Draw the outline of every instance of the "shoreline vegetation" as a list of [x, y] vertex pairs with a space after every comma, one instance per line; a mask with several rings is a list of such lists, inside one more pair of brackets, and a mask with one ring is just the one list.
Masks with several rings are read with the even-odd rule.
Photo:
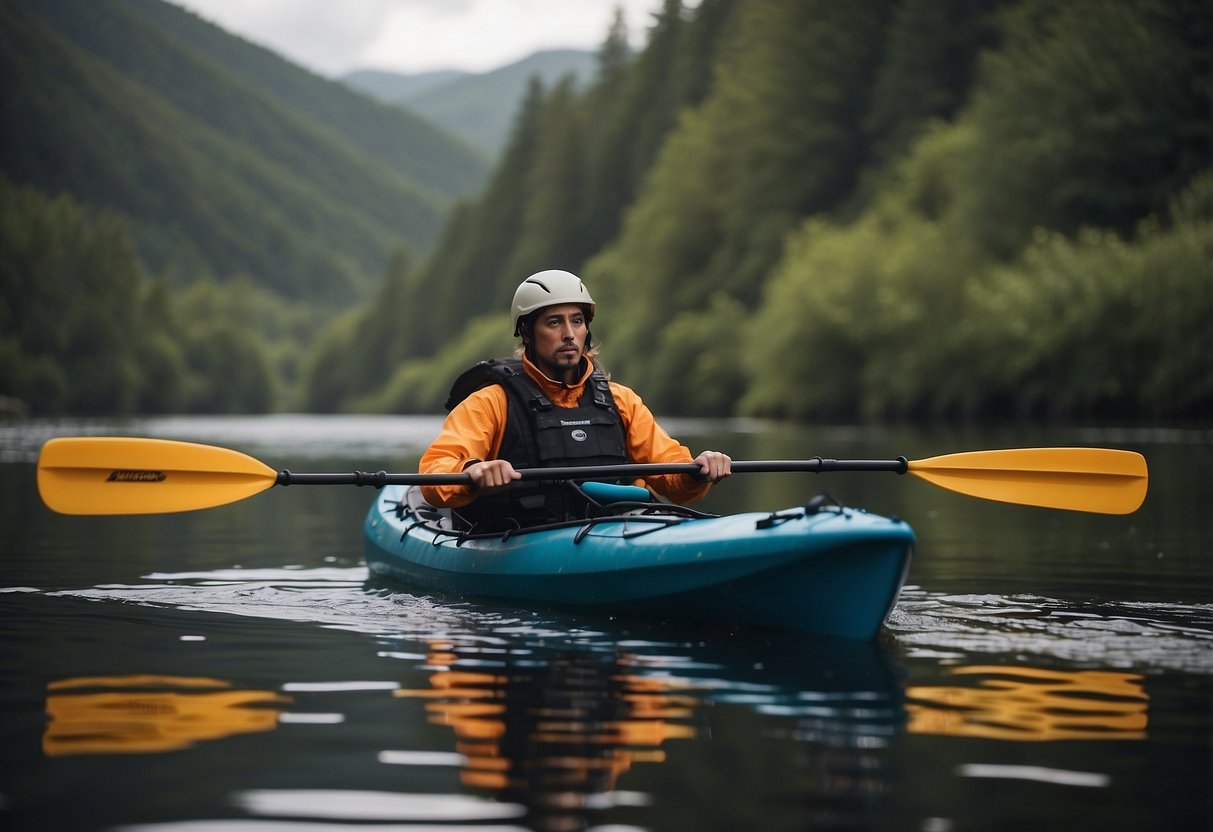
[[[670, 0], [652, 23], [644, 50], [630, 51], [622, 18], [605, 37], [593, 85], [532, 83], [500, 159], [478, 195], [424, 196], [418, 204], [447, 206], [443, 227], [389, 245], [377, 220], [380, 274], [329, 224], [325, 258], [295, 273], [307, 252], [290, 241], [309, 233], [302, 208], [260, 243], [270, 254], [230, 270], [208, 254], [211, 206], [160, 205], [155, 235], [131, 206], [110, 202], [68, 167], [51, 183], [24, 141], [7, 140], [0, 158], [0, 404], [5, 417], [278, 412], [439, 413], [452, 378], [476, 360], [513, 351], [505, 303], [521, 275], [549, 267], [582, 274], [601, 307], [594, 328], [608, 371], [642, 392], [655, 411], [671, 415], [748, 416], [811, 422], [1049, 421], [1127, 423], [1200, 421], [1213, 406], [1213, 8], [1204, 0], [865, 2], [839, 4], [818, 0], [703, 0], [692, 10]], [[7, 124], [66, 119], [43, 95], [93, 61], [128, 80], [151, 63], [148, 30], [163, 53], [198, 57], [198, 41], [166, 6], [146, 0], [101, 0], [80, 7], [143, 30], [124, 67], [73, 28], [20, 2], [4, 9], [3, 28], [25, 35], [9, 64], [43, 44], [41, 73], [26, 65], [3, 98]], [[140, 164], [115, 122], [140, 100], [115, 94], [96, 124], [89, 158], [124, 171]], [[304, 72], [285, 64], [232, 61], [232, 73]], [[55, 148], [68, 159], [74, 145], [61, 135]], [[275, 239], [293, 253], [275, 263]], [[202, 88], [223, 89], [214, 78], [198, 76]], [[265, 106], [288, 106], [263, 90]], [[342, 143], [342, 158], [364, 152]]]

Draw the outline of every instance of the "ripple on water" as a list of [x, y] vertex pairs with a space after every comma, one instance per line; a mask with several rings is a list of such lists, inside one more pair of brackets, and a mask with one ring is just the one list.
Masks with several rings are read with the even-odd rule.
[[[1041, 656], [1106, 667], [1169, 670], [1213, 676], [1213, 604], [1180, 604], [1062, 600], [1032, 595], [947, 594], [907, 586], [886, 625], [897, 641], [916, 655], [948, 656], [963, 653]], [[94, 600], [112, 600], [255, 617], [304, 622], [371, 634], [430, 633], [447, 630], [464, 616], [475, 631], [492, 624], [504, 637], [512, 631], [535, 635], [534, 628], [544, 626], [543, 621], [511, 618], [473, 604], [451, 604], [412, 594], [366, 590], [367, 570], [363, 566], [347, 568], [231, 569], [146, 575], [147, 584], [102, 586], [48, 593]]]
[[954, 652], [1047, 656], [1078, 663], [1120, 668], [1148, 668], [1179, 671], [1206, 675], [1213, 674], [1213, 604], [1173, 604], [1134, 602], [1087, 602], [1026, 595], [1001, 596], [934, 593], [908, 586], [887, 623], [899, 643], [913, 649], [916, 654], [946, 655]]

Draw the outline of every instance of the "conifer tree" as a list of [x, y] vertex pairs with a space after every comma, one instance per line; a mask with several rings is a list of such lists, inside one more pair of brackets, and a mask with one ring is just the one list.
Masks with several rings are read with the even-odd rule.
[[873, 144], [873, 163], [885, 164], [905, 152], [930, 120], [951, 118], [966, 99], [973, 79], [977, 57], [982, 50], [997, 45], [996, 11], [1008, 4], [1009, 0], [906, 0], [895, 6], [886, 32], [884, 54], [873, 82], [869, 108], [864, 120], [865, 129]]
[[481, 198], [457, 207], [437, 247], [410, 284], [414, 302], [399, 324], [412, 334], [401, 357], [432, 354], [476, 314], [498, 310], [503, 292], [512, 291], [507, 267], [522, 232], [523, 208], [526, 202], [526, 182], [541, 145], [542, 116], [547, 96], [542, 82], [536, 77], [530, 82], [502, 159]]
[[522, 224], [510, 258], [504, 263], [504, 274], [516, 276], [515, 283], [526, 275], [547, 268], [577, 269], [584, 255], [583, 231], [580, 212], [586, 163], [584, 128], [571, 77], [556, 85], [546, 100], [540, 117], [538, 149], [526, 174], [521, 205]]
[[[887, 20], [887, 4], [881, 0], [841, 4], [795, 0], [755, 0], [738, 8], [735, 34], [723, 46], [710, 96], [697, 112], [685, 115], [666, 143], [629, 215], [622, 235], [591, 265], [592, 277], [608, 297], [628, 301], [630, 316], [614, 331], [613, 358], [643, 390], [651, 380], [655, 402], [665, 409], [695, 409], [707, 403], [696, 400], [695, 367], [680, 373], [661, 364], [684, 353], [663, 340], [674, 336], [657, 322], [716, 309], [744, 309], [755, 303], [768, 273], [781, 256], [783, 236], [805, 216], [836, 207], [849, 192], [866, 157], [862, 123], [868, 89], [879, 54], [879, 38], [873, 38]], [[739, 365], [724, 368], [716, 358], [712, 365], [731, 396], [743, 382]], [[715, 327], [721, 316], [713, 314], [703, 325]], [[672, 388], [656, 382], [679, 379]]]

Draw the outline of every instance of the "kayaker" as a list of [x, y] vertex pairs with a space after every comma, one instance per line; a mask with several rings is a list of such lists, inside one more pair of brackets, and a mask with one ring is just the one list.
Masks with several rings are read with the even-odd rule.
[[547, 270], [529, 276], [517, 287], [512, 304], [514, 334], [522, 340], [516, 358], [482, 362], [460, 376], [447, 403], [449, 412], [440, 433], [421, 458], [420, 473], [467, 472], [474, 485], [424, 487], [423, 496], [434, 506], [455, 510], [465, 522], [486, 529], [519, 527], [584, 516], [586, 500], [569, 482], [528, 482], [507, 486], [521, 477], [515, 469], [635, 463], [697, 463], [701, 474], [647, 477], [643, 484], [673, 502], [685, 503], [700, 499], [713, 484], [731, 475], [731, 458], [711, 449], [693, 458], [689, 449], [669, 436], [634, 390], [607, 378], [595, 362], [597, 351], [589, 329], [597, 307], [582, 281], [569, 271]]

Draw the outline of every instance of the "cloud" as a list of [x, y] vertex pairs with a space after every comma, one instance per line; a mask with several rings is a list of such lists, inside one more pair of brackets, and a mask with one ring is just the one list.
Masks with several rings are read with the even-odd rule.
[[597, 48], [603, 42], [617, 8], [622, 8], [634, 41], [640, 45], [662, 0], [346, 0], [340, 3], [323, 0], [173, 0], [208, 20], [322, 74], [334, 76], [362, 67], [411, 72], [448, 68], [482, 71], [502, 66], [542, 48]]

